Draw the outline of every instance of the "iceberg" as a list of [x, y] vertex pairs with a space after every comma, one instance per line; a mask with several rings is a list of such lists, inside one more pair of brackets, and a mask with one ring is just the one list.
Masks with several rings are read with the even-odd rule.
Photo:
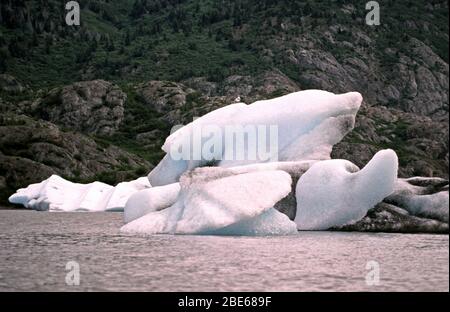
[[415, 177], [407, 179], [397, 179], [393, 193], [385, 199], [385, 202], [398, 206], [415, 216], [432, 219], [448, 223], [449, 219], [449, 200], [448, 181], [440, 178], [430, 178]]
[[[175, 203], [164, 210], [149, 213], [123, 226], [121, 230], [127, 233], [134, 233], [155, 234], [160, 233], [183, 234], [212, 234], [221, 229], [230, 233], [242, 233], [254, 231], [263, 234], [266, 230], [270, 232], [289, 232], [295, 227], [294, 223], [276, 211], [261, 215], [274, 206], [280, 200], [291, 192], [291, 178], [289, 174], [283, 171], [264, 171], [239, 174], [235, 174], [232, 170], [218, 167], [198, 168], [183, 175], [180, 180], [181, 190]], [[223, 229], [235, 224], [235, 229]], [[283, 225], [284, 230], [279, 229]]]
[[[148, 176], [151, 184], [157, 186], [178, 182], [181, 175], [185, 172], [205, 165], [214, 160], [217, 166], [226, 167], [273, 161], [285, 161], [318, 160], [330, 159], [330, 155], [333, 145], [337, 143], [354, 127], [356, 114], [362, 102], [362, 96], [357, 92], [351, 92], [337, 95], [329, 92], [318, 90], [307, 90], [293, 93], [275, 99], [259, 101], [248, 105], [242, 103], [234, 104], [218, 109], [199, 118], [176, 131], [167, 138], [162, 148], [167, 153], [163, 159]], [[210, 133], [212, 126], [216, 132], [224, 135], [218, 139], [217, 150], [214, 150], [213, 157], [209, 159], [204, 154], [203, 150], [209, 148], [211, 143], [211, 136], [196, 136], [195, 133]], [[270, 125], [276, 127], [276, 149], [275, 154], [271, 153], [268, 131], [256, 131], [254, 127]], [[240, 129], [247, 132], [242, 138], [243, 144], [238, 146], [236, 136], [227, 141], [226, 135], [229, 129]], [[177, 159], [173, 156], [183, 149], [189, 157]], [[250, 149], [257, 145], [258, 154], [251, 153]], [[259, 154], [262, 150], [270, 153]]]
[[303, 161], [291, 161], [279, 162], [261, 163], [241, 166], [229, 168], [234, 171], [232, 172], [239, 173], [245, 173], [257, 171], [272, 170], [281, 170], [287, 172], [291, 177], [293, 182], [291, 192], [284, 198], [277, 203], [274, 208], [289, 217], [289, 219], [294, 220], [296, 213], [296, 207], [295, 188], [298, 180], [313, 164], [319, 162], [316, 160], [307, 160]]
[[150, 188], [139, 191], [130, 196], [124, 208], [124, 222], [128, 223], [149, 213], [159, 211], [169, 207], [176, 202], [180, 189], [180, 183], [174, 183], [168, 185]]
[[[150, 212], [159, 211], [169, 207], [175, 203], [180, 191], [180, 183], [173, 183], [167, 185], [154, 187], [136, 192], [129, 198], [124, 210], [124, 222], [128, 223]], [[315, 161], [300, 161], [296, 162], [278, 162], [254, 164], [229, 168], [230, 173], [239, 174], [263, 171], [272, 171], [281, 170], [286, 172], [291, 176], [292, 180], [296, 182], [300, 176], [308, 170]], [[282, 200], [275, 205], [275, 208], [289, 216], [291, 213], [287, 210], [295, 210], [295, 206], [290, 203], [286, 203]], [[294, 188], [289, 195], [291, 197], [295, 190]]]
[[256, 236], [281, 235], [290, 235], [298, 233], [296, 224], [289, 219], [286, 215], [271, 207], [270, 209], [255, 217], [235, 223], [223, 228], [211, 231], [204, 234], [214, 235]]
[[111, 195], [108, 200], [108, 202], [105, 208], [106, 211], [123, 211], [125, 206], [129, 199], [131, 195], [138, 191], [143, 190], [150, 189], [151, 185], [146, 177], [142, 177], [132, 181], [120, 183], [113, 188]]
[[26, 188], [20, 189], [14, 194], [9, 197], [9, 202], [22, 205], [27, 208], [42, 211], [123, 211], [125, 205], [130, 195], [139, 190], [151, 187], [147, 178], [140, 178], [134, 181], [119, 183], [116, 187], [100, 182], [95, 182], [87, 184], [74, 183], [66, 180], [56, 175], [52, 175], [46, 180], [40, 183], [30, 185]]
[[[269, 100], [259, 101], [251, 104], [237, 103], [215, 110], [178, 129], [167, 138], [162, 148], [167, 153], [159, 164], [145, 177], [113, 186], [99, 182], [85, 184], [73, 183], [55, 175], [42, 182], [20, 189], [9, 198], [9, 202], [42, 211], [123, 211], [124, 226], [120, 230], [125, 233], [155, 234], [250, 235], [287, 235], [297, 233], [297, 230], [360, 229], [364, 230], [385, 229], [393, 231], [404, 228], [412, 228], [421, 231], [445, 231], [448, 227], [449, 204], [448, 181], [436, 178], [423, 178], [397, 179], [398, 160], [393, 150], [380, 150], [362, 170], [348, 160], [330, 159], [331, 149], [354, 127], [356, 114], [363, 100], [358, 92], [338, 94], [317, 90], [306, 90]], [[244, 129], [244, 135], [240, 137], [236, 131], [231, 138], [226, 135], [228, 129]], [[274, 127], [276, 136], [266, 126]], [[272, 150], [274, 140], [276, 149]]]
[[297, 210], [295, 221], [299, 230], [323, 230], [344, 225], [361, 219], [367, 214], [368, 210], [372, 208], [393, 192], [395, 183], [397, 179], [398, 161], [396, 153], [391, 150], [383, 150], [375, 154], [372, 160], [360, 171], [357, 166], [345, 160], [329, 160], [316, 163], [299, 179], [296, 188]]

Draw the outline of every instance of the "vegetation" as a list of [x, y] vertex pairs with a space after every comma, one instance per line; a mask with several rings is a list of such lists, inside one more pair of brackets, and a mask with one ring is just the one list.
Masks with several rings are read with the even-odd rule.
[[[241, 0], [237, 1], [181, 0], [80, 0], [82, 26], [65, 26], [65, 9], [61, 1], [53, 0], [18, 1], [9, 0], [0, 2], [0, 72], [10, 73], [35, 88], [47, 88], [87, 78], [101, 78], [120, 83], [141, 81], [153, 79], [177, 81], [194, 76], [205, 76], [214, 82], [232, 74], [252, 75], [269, 68], [277, 67], [296, 80], [295, 68], [282, 60], [279, 44], [280, 37], [286, 37], [284, 45], [307, 34], [321, 33], [331, 25], [343, 25], [335, 38], [339, 41], [355, 41], [352, 27], [369, 27], [364, 24], [365, 8], [360, 1], [329, 0], [309, 1]], [[384, 57], [386, 67], [392, 62], [392, 56], [384, 52], [387, 47], [407, 51], [409, 37], [413, 36], [431, 46], [444, 60], [448, 60], [448, 15], [445, 6], [434, 8], [431, 15], [429, 0], [401, 1], [389, 0], [383, 1], [382, 24], [372, 32], [377, 44], [369, 48]], [[325, 47], [338, 58], [352, 52], [336, 45]], [[428, 32], [412, 27], [405, 27], [405, 23], [419, 21], [427, 24]], [[345, 14], [342, 8], [352, 3], [354, 10], [351, 14]], [[264, 57], [266, 50], [272, 51], [274, 56], [270, 58]], [[398, 34], [402, 34], [402, 40], [398, 40]]]

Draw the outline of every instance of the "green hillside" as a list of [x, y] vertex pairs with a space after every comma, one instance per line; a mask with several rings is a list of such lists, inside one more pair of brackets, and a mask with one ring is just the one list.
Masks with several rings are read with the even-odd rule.
[[[255, 74], [271, 68], [278, 68], [295, 80], [301, 82], [296, 66], [286, 61], [283, 52], [304, 38], [315, 37], [323, 48], [330, 52], [339, 60], [354, 52], [351, 48], [332, 45], [323, 38], [322, 33], [332, 25], [341, 28], [336, 40], [352, 42], [357, 40], [353, 35], [355, 29], [361, 29], [373, 38], [374, 42], [367, 48], [387, 66], [396, 60], [384, 55], [384, 49], [389, 47], [408, 54], [408, 36], [412, 36], [426, 43], [441, 58], [448, 61], [448, 15], [446, 7], [430, 9], [430, 1], [381, 1], [382, 9], [381, 13], [382, 23], [378, 28], [365, 25], [365, 3], [360, 1], [296, 1], [246, 0], [234, 1], [180, 0], [104, 0], [87, 0], [79, 1], [81, 8], [81, 26], [65, 26], [65, 1], [9, 1], [1, 1], [0, 72], [10, 73], [34, 88], [44, 88], [86, 79], [101, 78], [117, 82], [133, 82], [153, 79], [178, 81], [194, 76], [205, 76], [214, 82], [234, 74]], [[429, 23], [427, 32], [403, 26], [409, 20]], [[349, 15], [343, 8], [351, 4], [354, 9]]]

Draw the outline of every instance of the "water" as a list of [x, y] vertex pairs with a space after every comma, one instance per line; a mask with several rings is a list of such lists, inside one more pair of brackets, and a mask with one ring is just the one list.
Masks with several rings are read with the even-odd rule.
[[[444, 235], [371, 234], [365, 233], [302, 232], [298, 235], [281, 237], [242, 237], [176, 236], [162, 235], [145, 237], [119, 234], [119, 229], [122, 224], [122, 213], [51, 213], [28, 211], [0, 210], [0, 291], [240, 291], [449, 291], [449, 237]], [[66, 265], [67, 261], [77, 261], [80, 266], [81, 285], [77, 286], [66, 286]], [[380, 268], [380, 286], [370, 286], [366, 285], [366, 275], [370, 272], [366, 267], [367, 261], [378, 261]]]

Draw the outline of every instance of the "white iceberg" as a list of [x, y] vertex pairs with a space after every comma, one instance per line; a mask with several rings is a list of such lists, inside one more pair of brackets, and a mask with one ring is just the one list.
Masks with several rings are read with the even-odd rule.
[[249, 236], [258, 236], [281, 235], [290, 235], [298, 233], [296, 224], [289, 219], [286, 215], [271, 207], [270, 209], [253, 218], [240, 221], [223, 228], [204, 233], [204, 234], [217, 235]]
[[141, 190], [146, 190], [151, 188], [151, 185], [146, 177], [142, 177], [135, 180], [127, 182], [123, 182], [116, 185], [113, 190], [111, 195], [108, 200], [108, 202], [105, 208], [106, 211], [123, 211], [125, 206], [129, 199], [131, 195]]
[[[180, 188], [180, 183], [173, 183], [167, 185], [154, 187], [136, 192], [129, 198], [124, 210], [124, 222], [127, 223], [145, 215], [150, 212], [159, 211], [169, 207], [175, 203], [179, 194]], [[293, 180], [297, 181], [299, 177], [309, 169], [316, 161], [283, 162], [262, 163], [240, 166], [229, 168], [229, 172], [235, 174], [239, 174], [263, 171], [268, 171], [281, 170], [290, 174]]]
[[398, 160], [396, 153], [391, 150], [384, 150], [377, 153], [367, 165], [361, 171], [351, 162], [343, 160], [329, 160], [316, 163], [304, 174], [300, 178], [296, 187], [297, 209], [295, 221], [299, 230], [325, 230], [332, 227], [341, 226], [359, 220], [365, 216], [368, 210], [372, 208], [393, 192], [395, 182], [397, 178]]
[[124, 222], [128, 223], [145, 215], [151, 212], [159, 211], [169, 207], [175, 203], [180, 191], [180, 183], [174, 183], [168, 185], [151, 188], [139, 191], [130, 196], [124, 208]]
[[9, 197], [9, 202], [16, 204], [20, 204], [27, 208], [42, 211], [122, 211], [129, 197], [136, 191], [151, 187], [147, 178], [140, 178], [133, 181], [120, 183], [116, 187], [100, 182], [95, 182], [87, 184], [74, 183], [66, 180], [56, 175], [53, 175], [42, 182], [30, 185], [26, 188], [20, 189], [14, 194]]
[[[220, 168], [205, 167], [196, 169], [183, 175], [180, 180], [181, 190], [175, 203], [170, 207], [160, 211], [152, 212], [125, 225], [121, 230], [128, 233], [136, 233], [153, 234], [160, 233], [183, 234], [212, 234], [219, 230], [241, 222], [232, 232], [237, 235], [241, 233], [257, 232], [261, 234], [282, 233], [292, 232], [295, 224], [275, 211], [262, 216], [261, 215], [271, 208], [291, 191], [291, 176], [283, 171], [266, 171], [236, 174], [231, 170]], [[254, 225], [255, 229], [248, 229]], [[254, 218], [261, 216], [260, 220]]]
[[[357, 91], [338, 95], [329, 92], [318, 90], [307, 90], [289, 94], [275, 99], [260, 101], [247, 105], [240, 103], [227, 106], [205, 115], [178, 130], [168, 137], [162, 148], [167, 154], [158, 165], [149, 175], [150, 183], [154, 186], [164, 185], [177, 182], [183, 172], [205, 165], [212, 160], [216, 161], [218, 166], [231, 167], [248, 164], [272, 161], [289, 161], [330, 159], [330, 155], [333, 145], [339, 142], [354, 126], [356, 114], [362, 102], [362, 97]], [[211, 149], [210, 127], [214, 127], [219, 134], [223, 134], [214, 150], [212, 159], [207, 158], [211, 153], [202, 154], [202, 151]], [[248, 130], [258, 126], [272, 126], [276, 128], [276, 150], [273, 154], [269, 130], [252, 132]], [[238, 139], [234, 137], [227, 141], [226, 134], [231, 129], [246, 129], [252, 133], [242, 137], [241, 146], [237, 144]], [[174, 158], [174, 153], [182, 150], [188, 154], [186, 158], [180, 157]], [[252, 154], [249, 147], [258, 149], [258, 153]], [[207, 136], [196, 136], [195, 133], [207, 133]], [[269, 153], [259, 153], [264, 151]]]
[[[341, 140], [354, 126], [356, 114], [363, 100], [359, 93], [353, 92], [338, 95], [321, 90], [308, 90], [265, 101], [259, 101], [249, 105], [242, 103], [233, 104], [214, 111], [181, 128], [166, 139], [163, 149], [167, 154], [149, 176], [113, 186], [99, 182], [84, 184], [73, 183], [55, 175], [44, 181], [19, 190], [9, 198], [10, 203], [21, 204], [30, 209], [54, 211], [124, 211], [124, 225], [120, 231], [128, 233], [154, 234], [158, 233], [179, 234], [235, 235], [287, 235], [302, 230], [324, 230], [351, 224], [363, 218], [372, 207], [385, 199], [417, 216], [431, 218], [448, 223], [448, 181], [427, 178], [397, 179], [398, 160], [394, 150], [379, 151], [362, 170], [347, 160], [330, 160], [331, 147]], [[271, 150], [272, 134], [266, 131], [256, 132], [256, 139], [252, 142], [250, 133], [239, 138], [248, 145], [238, 146], [225, 135], [212, 143], [210, 136], [195, 137], [197, 129], [208, 129], [212, 126], [216, 129], [206, 133], [226, 132], [229, 127], [243, 129], [253, 126], [274, 126], [276, 130], [276, 151]], [[172, 156], [187, 147], [187, 159]], [[253, 148], [262, 148], [266, 153], [251, 154]], [[200, 153], [193, 148], [197, 144], [202, 148]]]
[[398, 179], [393, 193], [385, 199], [386, 202], [396, 205], [404, 209], [413, 215], [442, 221], [448, 223], [449, 217], [449, 200], [448, 181], [440, 178], [428, 178], [414, 177], [407, 179]]

